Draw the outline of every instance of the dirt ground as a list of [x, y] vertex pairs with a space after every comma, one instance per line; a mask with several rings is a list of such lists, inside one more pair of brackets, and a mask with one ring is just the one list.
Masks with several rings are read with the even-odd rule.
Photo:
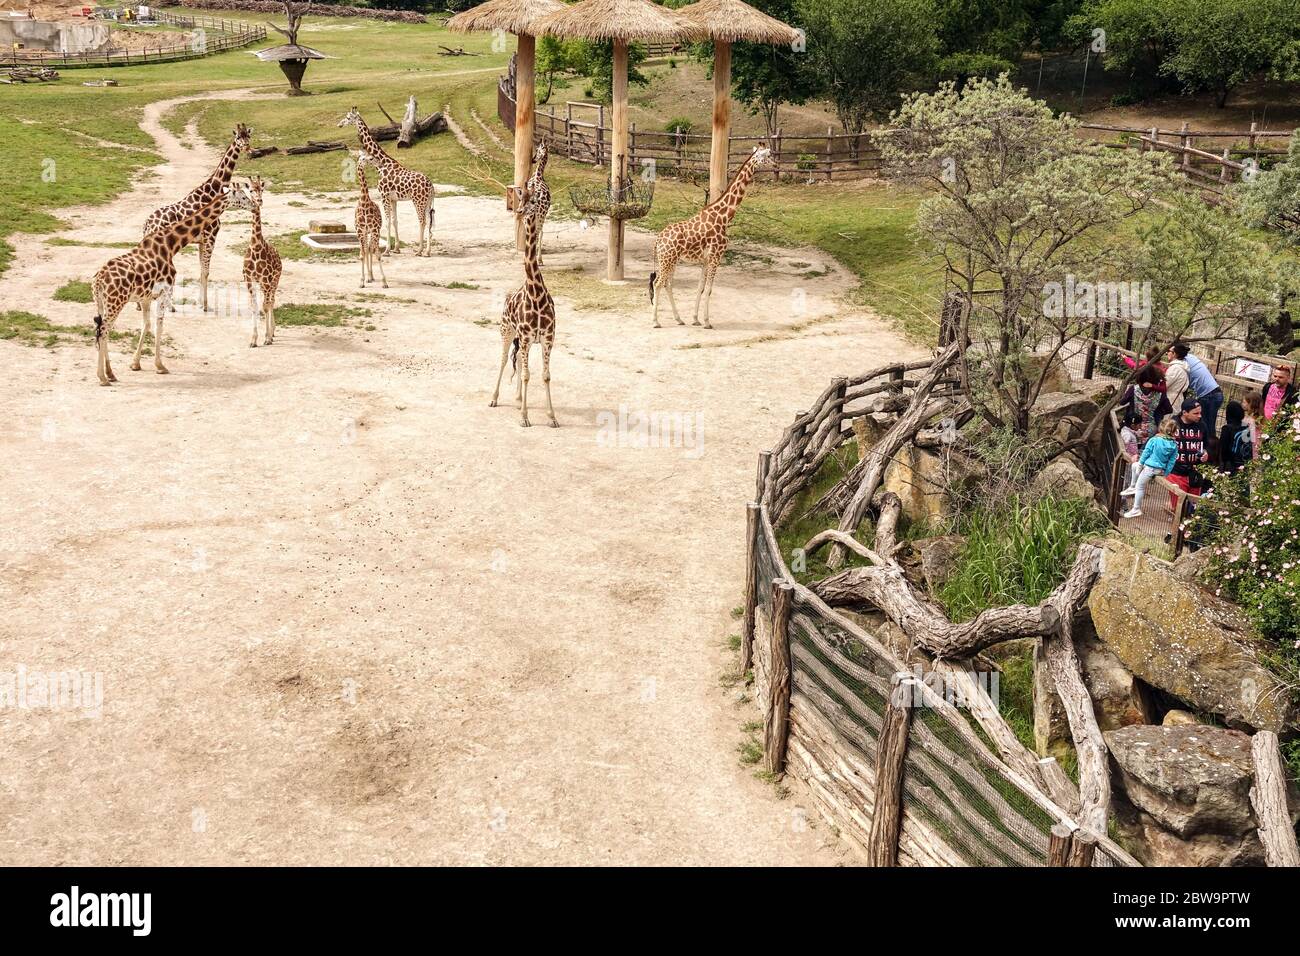
[[[102, 707], [0, 706], [0, 858], [10, 864], [836, 864], [850, 860], [802, 797], [757, 779], [736, 752], [757, 712], [720, 678], [736, 661], [726, 644], [742, 594], [744, 503], [752, 493], [755, 456], [830, 378], [918, 352], [842, 298], [852, 279], [818, 254], [753, 248], [719, 273], [712, 307], [716, 330], [651, 328], [645, 292], [651, 237], [630, 235], [628, 287], [602, 285], [604, 230], [553, 219], [544, 237], [547, 272], [560, 292], [553, 386], [560, 429], [547, 429], [535, 356], [533, 429], [521, 429], [514, 406], [487, 407], [499, 359], [498, 298], [522, 278], [501, 202], [443, 193], [437, 201], [437, 256], [388, 258], [389, 290], [358, 291], [356, 262], [286, 261], [280, 303], [344, 303], [373, 313], [343, 329], [282, 325], [272, 348], [248, 349], [249, 320], [181, 313], [167, 320], [169, 376], [128, 371], [127, 344], [115, 344], [117, 387], [97, 386], [90, 344], [48, 350], [1, 341], [0, 490], [7, 510], [0, 547], [0, 679], [74, 670], [102, 676]], [[213, 149], [166, 133], [159, 120], [176, 101], [149, 106], [142, 121], [167, 160], [111, 206], [67, 210], [65, 240], [134, 242], [146, 214], [200, 182], [217, 160]], [[18, 258], [0, 282], [0, 303], [85, 327], [93, 309], [49, 298], [66, 281], [88, 277], [119, 249], [48, 245], [43, 238], [17, 237]], [[702, 415], [699, 447], [641, 447], [602, 434], [598, 416], [620, 410]], [[304, 228], [310, 218], [351, 218], [351, 208], [274, 190], [264, 213], [270, 235]], [[248, 215], [236, 213], [221, 231], [213, 283], [236, 283]], [[683, 270], [678, 303], [689, 303], [698, 272]], [[404, 206], [402, 235], [415, 239], [414, 212]], [[197, 273], [196, 256], [179, 259], [182, 278]], [[117, 329], [138, 328], [129, 308]]]

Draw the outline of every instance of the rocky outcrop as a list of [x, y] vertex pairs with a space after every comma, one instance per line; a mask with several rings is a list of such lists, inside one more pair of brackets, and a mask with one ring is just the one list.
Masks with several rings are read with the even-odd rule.
[[[1136, 724], [1154, 723], [1156, 713], [1148, 686], [1128, 670], [1110, 648], [1099, 639], [1087, 615], [1083, 613], [1075, 623], [1075, 644], [1085, 685], [1091, 697], [1099, 728], [1104, 732]], [[1041, 653], [1037, 648], [1034, 657], [1034, 731], [1035, 747], [1040, 756], [1055, 756], [1060, 761], [1073, 745], [1068, 722]]]
[[937, 594], [951, 575], [966, 541], [965, 537], [958, 535], [941, 535], [913, 541], [912, 548], [918, 554], [921, 576], [925, 585], [932, 595]]
[[1293, 719], [1291, 696], [1278, 679], [1259, 661], [1263, 644], [1252, 632], [1238, 609], [1175, 574], [1171, 564], [1142, 553], [1119, 540], [1106, 541], [1102, 571], [1090, 594], [1088, 607], [1098, 635], [1127, 669], [1146, 682], [1191, 705], [1196, 711], [1221, 715], [1232, 725], [1282, 731]]
[[1174, 726], [1197, 726], [1201, 724], [1194, 714], [1188, 711], [1179, 709], [1172, 709], [1167, 712], [1162, 721], [1162, 725], [1167, 727]]
[[1254, 776], [1250, 737], [1237, 731], [1200, 725], [1196, 726], [1133, 726], [1107, 732], [1104, 736], [1111, 754], [1115, 814], [1123, 844], [1144, 864], [1156, 866], [1263, 866], [1264, 856], [1248, 794]]
[[1095, 500], [1097, 491], [1074, 462], [1064, 458], [1058, 458], [1036, 475], [1032, 483], [1032, 489], [1039, 494], [1050, 494], [1057, 497], [1071, 497]]

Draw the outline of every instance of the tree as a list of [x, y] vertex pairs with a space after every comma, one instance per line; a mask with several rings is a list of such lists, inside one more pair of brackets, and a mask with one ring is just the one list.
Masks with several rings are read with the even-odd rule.
[[1299, 34], [1300, 22], [1293, 0], [1177, 0], [1164, 7], [1173, 41], [1173, 51], [1161, 65], [1161, 72], [1176, 78], [1189, 92], [1210, 91], [1215, 94], [1217, 105], [1222, 108], [1232, 90], [1242, 83], [1262, 74], [1273, 72]]
[[[774, 136], [778, 127], [778, 108], [784, 104], [801, 105], [820, 93], [816, 77], [811, 70], [806, 50], [794, 50], [789, 47], [755, 43], [740, 43], [734, 46], [732, 56], [732, 88], [735, 98], [753, 114], [763, 116], [769, 138]], [[785, 22], [797, 25], [796, 0], [752, 0], [752, 5], [764, 12]]]
[[[1248, 227], [1268, 231], [1279, 249], [1292, 252], [1300, 248], [1300, 134], [1291, 137], [1286, 159], [1271, 170], [1259, 172], [1234, 188], [1232, 195], [1237, 213]], [[1292, 282], [1284, 284], [1281, 299], [1284, 310], [1272, 321], [1261, 321], [1252, 324], [1247, 346], [1255, 350], [1289, 353], [1300, 344], [1288, 305], [1295, 300], [1300, 282], [1294, 281], [1294, 267], [1289, 273]], [[1282, 261], [1294, 265], [1295, 259], [1287, 256]]]
[[814, 78], [833, 104], [845, 133], [860, 134], [871, 118], [884, 115], [895, 106], [904, 91], [929, 78], [935, 62], [937, 46], [932, 0], [796, 0], [796, 11], [807, 32], [809, 65]]
[[[996, 81], [976, 80], [960, 91], [947, 82], [934, 93], [910, 95], [887, 127], [874, 136], [886, 163], [900, 176], [926, 185], [931, 192], [918, 209], [916, 228], [919, 238], [947, 267], [949, 282], [969, 300], [958, 336], [972, 343], [958, 358], [959, 376], [976, 414], [993, 433], [1008, 433], [1022, 444], [1041, 443], [1044, 462], [1089, 440], [1105, 420], [1107, 404], [1079, 435], [1064, 441], [1032, 434], [1032, 412], [1055, 361], [1081, 338], [1093, 338], [1114, 307], [1138, 334], [1133, 349], [1166, 348], [1174, 341], [1218, 337], [1242, 326], [1247, 315], [1276, 305], [1271, 256], [1234, 218], [1212, 210], [1190, 194], [1175, 191], [1169, 157], [1106, 148], [1076, 136], [1076, 121], [1059, 116], [1002, 77]], [[1124, 226], [1142, 214], [1147, 225], [1135, 231]], [[1158, 197], [1172, 206], [1167, 214], [1154, 205]]]
[[1171, 10], [1180, 0], [1090, 0], [1079, 13], [1071, 17], [1065, 31], [1077, 43], [1092, 43], [1096, 29], [1103, 31], [1105, 46], [1101, 59], [1104, 70], [1125, 74], [1136, 82], [1148, 87], [1169, 81], [1160, 74], [1160, 68], [1172, 51], [1174, 40], [1171, 24]]

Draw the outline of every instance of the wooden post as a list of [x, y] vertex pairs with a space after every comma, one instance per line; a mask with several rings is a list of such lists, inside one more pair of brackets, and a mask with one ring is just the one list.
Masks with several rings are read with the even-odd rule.
[[1070, 851], [1066, 865], [1070, 867], [1091, 868], [1098, 841], [1096, 836], [1088, 831], [1080, 829], [1075, 831], [1072, 836]]
[[1050, 831], [1047, 865], [1051, 867], [1066, 867], [1072, 841], [1073, 830], [1070, 825], [1062, 821], [1055, 824]]
[[1190, 164], [1190, 155], [1187, 151], [1191, 144], [1191, 139], [1188, 135], [1189, 124], [1184, 120], [1181, 130], [1181, 145], [1183, 149], [1181, 160], [1182, 166], [1186, 169]]
[[1186, 512], [1188, 495], [1180, 490], [1177, 494], [1177, 502], [1173, 512], [1171, 535], [1171, 546], [1174, 559], [1180, 556], [1184, 542], [1184, 536], [1183, 525]]
[[727, 187], [729, 178], [730, 124], [731, 94], [731, 42], [714, 40], [714, 92], [710, 167], [709, 202], [719, 199]]
[[1227, 182], [1229, 178], [1229, 167], [1227, 164], [1231, 161], [1230, 154], [1230, 148], [1225, 146], [1223, 150], [1220, 174], [1220, 182]]
[[1300, 867], [1300, 853], [1288, 810], [1286, 776], [1283, 770], [1277, 733], [1259, 730], [1252, 738], [1252, 754], [1256, 778], [1248, 794], [1258, 823], [1258, 836], [1263, 845], [1268, 866]]
[[[611, 199], [618, 202], [622, 196], [626, 172], [628, 136], [627, 95], [628, 73], [628, 43], [617, 39], [614, 43], [613, 72], [613, 101], [611, 143], [611, 173], [610, 177]], [[609, 245], [607, 257], [607, 280], [618, 281], [624, 278], [623, 248], [624, 238], [624, 223], [622, 219], [611, 216], [609, 224]]]
[[827, 131], [827, 173], [826, 177], [829, 182], [832, 178], [833, 174], [833, 138], [834, 132], [833, 127], [828, 126]]
[[771, 145], [774, 164], [774, 179], [780, 182], [781, 176], [781, 159], [783, 132], [781, 127], [778, 127], [775, 134], [775, 141]]
[[772, 607], [770, 627], [770, 653], [768, 677], [768, 698], [764, 718], [764, 754], [766, 771], [771, 774], [783, 774], [789, 731], [789, 712], [791, 688], [789, 625], [793, 604], [793, 589], [789, 582], [780, 579], [772, 584]]
[[905, 759], [918, 681], [904, 673], [895, 675], [891, 695], [883, 719], [882, 728], [877, 741], [877, 756], [875, 768], [875, 800], [867, 846], [868, 866], [892, 867], [897, 865], [898, 840], [902, 816], [902, 790]]
[[741, 658], [740, 671], [743, 676], [752, 666], [752, 648], [754, 635], [756, 606], [758, 598], [758, 546], [760, 530], [760, 505], [756, 502], [752, 502], [747, 505], [746, 514], [746, 582], [741, 639]]
[[[517, 40], [516, 102], [514, 133], [514, 184], [517, 190], [521, 189], [530, 177], [535, 125], [535, 37], [528, 35], [518, 35]], [[521, 251], [524, 247], [524, 221], [520, 218], [516, 218], [516, 245]]]

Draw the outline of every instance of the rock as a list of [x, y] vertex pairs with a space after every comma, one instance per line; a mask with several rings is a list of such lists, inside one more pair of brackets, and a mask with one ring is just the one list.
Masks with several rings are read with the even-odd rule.
[[912, 543], [913, 549], [918, 553], [922, 578], [931, 594], [936, 594], [951, 575], [966, 540], [962, 535], [943, 535], [918, 540]]
[[853, 419], [852, 424], [859, 460], [864, 459], [873, 446], [878, 443], [888, 429], [886, 425], [879, 422], [871, 415], [863, 415]]
[[[1098, 636], [1086, 611], [1074, 623], [1075, 644], [1085, 684], [1093, 701], [1094, 712], [1101, 730], [1105, 731], [1137, 724], [1153, 724], [1156, 714], [1149, 687], [1127, 669], [1111, 649]], [[1034, 727], [1035, 747], [1040, 756], [1054, 756], [1060, 759], [1073, 745], [1067, 719], [1041, 654], [1036, 652], [1034, 662]]]
[[311, 233], [324, 234], [338, 234], [345, 233], [349, 230], [344, 223], [336, 221], [320, 220], [311, 220], [309, 223], [309, 230]]
[[1058, 497], [1076, 497], [1095, 501], [1097, 492], [1076, 464], [1064, 458], [1058, 458], [1050, 463], [1032, 480], [1032, 490], [1040, 494], [1049, 494]]
[[1197, 726], [1201, 723], [1191, 712], [1184, 710], [1174, 709], [1167, 712], [1162, 722], [1162, 726], [1168, 727], [1177, 726]]
[[1211, 556], [1211, 551], [1204, 549], [1199, 549], [1194, 551], [1187, 550], [1172, 563], [1172, 573], [1181, 580], [1198, 586]]
[[1042, 435], [1055, 435], [1060, 420], [1068, 418], [1083, 422], [1091, 421], [1098, 411], [1100, 407], [1094, 398], [1073, 391], [1053, 392], [1044, 392], [1040, 393], [1031, 411], [1031, 429], [1036, 433]]
[[1253, 776], [1250, 737], [1240, 732], [1208, 726], [1134, 726], [1108, 732], [1104, 735], [1112, 757], [1115, 817], [1125, 845], [1143, 864], [1155, 866], [1249, 866], [1265, 864], [1249, 797]]
[[1075, 388], [1069, 373], [1059, 355], [1053, 356], [1033, 354], [1024, 357], [1023, 363], [1027, 380], [1034, 381], [1042, 372], [1044, 366], [1050, 359], [1051, 365], [1042, 381], [1041, 392], [1050, 393], [1073, 392]]
[[1175, 575], [1172, 564], [1139, 552], [1119, 539], [1108, 539], [1104, 548], [1102, 570], [1087, 603], [1098, 635], [1129, 670], [1144, 681], [1191, 705], [1197, 711], [1221, 715], [1232, 722], [1257, 729], [1284, 731], [1294, 718], [1290, 692], [1259, 660], [1265, 644], [1252, 632], [1239, 609]]
[[841, 614], [873, 636], [902, 662], [907, 663], [911, 654], [911, 642], [899, 627], [882, 612], [878, 611], [860, 612], [850, 611], [846, 609], [837, 609]]
[[885, 471], [881, 490], [896, 493], [902, 503], [903, 512], [910, 521], [936, 522], [948, 516], [948, 477], [941, 458], [937, 455], [909, 444], [899, 451]]

